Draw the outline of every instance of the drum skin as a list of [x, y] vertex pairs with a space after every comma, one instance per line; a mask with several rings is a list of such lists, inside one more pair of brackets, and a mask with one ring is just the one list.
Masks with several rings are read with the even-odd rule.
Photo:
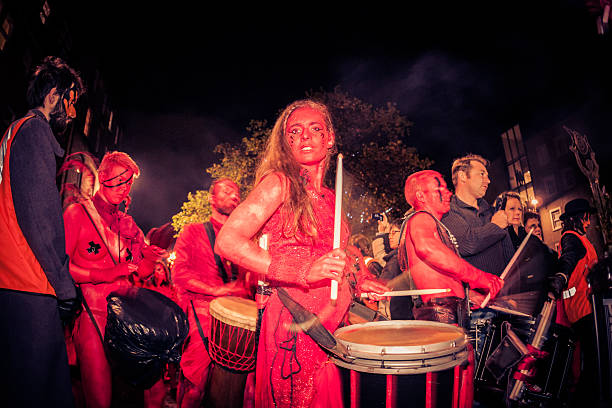
[[228, 369], [243, 372], [252, 371], [255, 367], [255, 333], [257, 317], [257, 309], [256, 304], [253, 300], [230, 296], [215, 299], [210, 303], [211, 329], [209, 340], [209, 352], [212, 359], [218, 364]]
[[410, 320], [406, 321], [396, 320], [364, 323], [347, 326], [339, 329], [334, 333], [338, 341], [342, 343], [348, 350], [348, 355], [344, 358], [332, 357], [336, 365], [356, 371], [383, 374], [418, 374], [422, 373], [440, 371], [465, 363], [467, 359], [467, 336], [461, 328], [447, 324], [435, 322]]

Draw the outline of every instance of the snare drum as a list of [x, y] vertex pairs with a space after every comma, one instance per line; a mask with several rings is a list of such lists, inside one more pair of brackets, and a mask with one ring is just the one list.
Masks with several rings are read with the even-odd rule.
[[209, 355], [214, 362], [211, 366], [205, 393], [204, 406], [219, 407], [243, 407], [245, 385], [250, 371], [254, 370], [256, 349], [255, 336], [258, 312], [256, 302], [248, 299], [229, 296], [214, 299], [210, 304], [209, 311], [211, 318], [211, 326], [209, 340]]
[[350, 390], [350, 408], [358, 407], [361, 400], [364, 406], [379, 406], [394, 407], [398, 405], [405, 405], [431, 407], [456, 406], [459, 392], [459, 366], [467, 362], [468, 356], [468, 340], [464, 331], [458, 327], [443, 323], [411, 320], [412, 321], [382, 321], [351, 325], [338, 329], [335, 333], [336, 338], [347, 348], [349, 354], [345, 358], [331, 357], [335, 364], [342, 368], [344, 383], [349, 377], [350, 387], [343, 387]]

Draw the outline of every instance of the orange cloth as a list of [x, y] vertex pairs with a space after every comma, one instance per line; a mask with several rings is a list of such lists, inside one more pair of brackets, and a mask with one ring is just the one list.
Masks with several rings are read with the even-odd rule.
[[[598, 259], [594, 247], [586, 237], [573, 231], [567, 231], [563, 234], [572, 234], [580, 239], [586, 250], [586, 255], [580, 259], [571, 274], [568, 281], [568, 289], [575, 287], [576, 293], [572, 296], [564, 300], [564, 307], [568, 319], [572, 324], [588, 314], [592, 313], [592, 308], [588, 298], [588, 286], [586, 278], [590, 269], [589, 269]], [[562, 254], [562, 248], [558, 253]]]
[[25, 121], [34, 116], [27, 116], [11, 125], [4, 135], [0, 148], [0, 167], [1, 171], [0, 180], [0, 288], [43, 294], [55, 295], [55, 291], [48, 280], [46, 275], [41, 267], [20, 228], [16, 216], [11, 188], [9, 162], [12, 142], [14, 141], [19, 129]]

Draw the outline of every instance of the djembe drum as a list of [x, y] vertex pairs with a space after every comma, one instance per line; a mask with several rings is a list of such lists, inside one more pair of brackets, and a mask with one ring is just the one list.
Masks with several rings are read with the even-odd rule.
[[209, 355], [214, 362], [211, 366], [207, 389], [205, 396], [205, 406], [218, 407], [242, 407], [244, 390], [248, 373], [255, 369], [255, 356], [256, 350], [255, 335], [258, 311], [256, 304], [253, 300], [230, 296], [216, 298], [210, 303], [209, 310], [211, 318], [211, 326], [209, 340]]
[[397, 406], [432, 407], [456, 407], [458, 403], [460, 382], [459, 366], [468, 360], [468, 340], [464, 331], [456, 326], [435, 322], [411, 320], [413, 321], [384, 321], [355, 324], [338, 329], [334, 334], [338, 341], [346, 347], [348, 354], [345, 358], [331, 357], [335, 364], [341, 368], [344, 382], [349, 382], [350, 396], [350, 408], [358, 408], [362, 402], [364, 406], [373, 407], [380, 406], [390, 408]]

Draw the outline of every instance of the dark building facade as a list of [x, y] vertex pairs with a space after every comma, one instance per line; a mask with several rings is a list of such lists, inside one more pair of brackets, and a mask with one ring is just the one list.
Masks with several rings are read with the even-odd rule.
[[[570, 147], [573, 143], [568, 129], [560, 122], [545, 130], [524, 137], [518, 124], [502, 134], [501, 138], [505, 155], [493, 161], [490, 168], [491, 182], [487, 197], [491, 201], [502, 191], [511, 190], [520, 194], [526, 211], [535, 211], [540, 215], [545, 243], [550, 247], [557, 250], [561, 235], [562, 226], [559, 216], [563, 213], [566, 202], [578, 198], [585, 198], [594, 204], [594, 197], [587, 176], [582, 172]], [[591, 227], [587, 234], [599, 254], [603, 254], [604, 242], [599, 218], [594, 217]]]
[[[99, 159], [108, 151], [118, 149], [123, 134], [119, 125], [117, 111], [112, 108], [111, 98], [99, 67], [99, 61], [80, 57], [71, 32], [70, 20], [66, 16], [65, 4], [59, 1], [41, 0], [0, 0], [0, 90], [0, 128], [4, 131], [12, 121], [24, 115], [27, 110], [25, 95], [29, 75], [39, 62], [47, 55], [54, 55], [62, 58], [80, 73], [87, 89], [86, 95], [80, 99], [77, 105], [77, 118], [60, 140], [67, 156], [72, 153], [83, 151], [88, 152]], [[80, 175], [72, 170], [61, 175], [58, 180], [59, 184], [69, 183], [80, 184]]]

